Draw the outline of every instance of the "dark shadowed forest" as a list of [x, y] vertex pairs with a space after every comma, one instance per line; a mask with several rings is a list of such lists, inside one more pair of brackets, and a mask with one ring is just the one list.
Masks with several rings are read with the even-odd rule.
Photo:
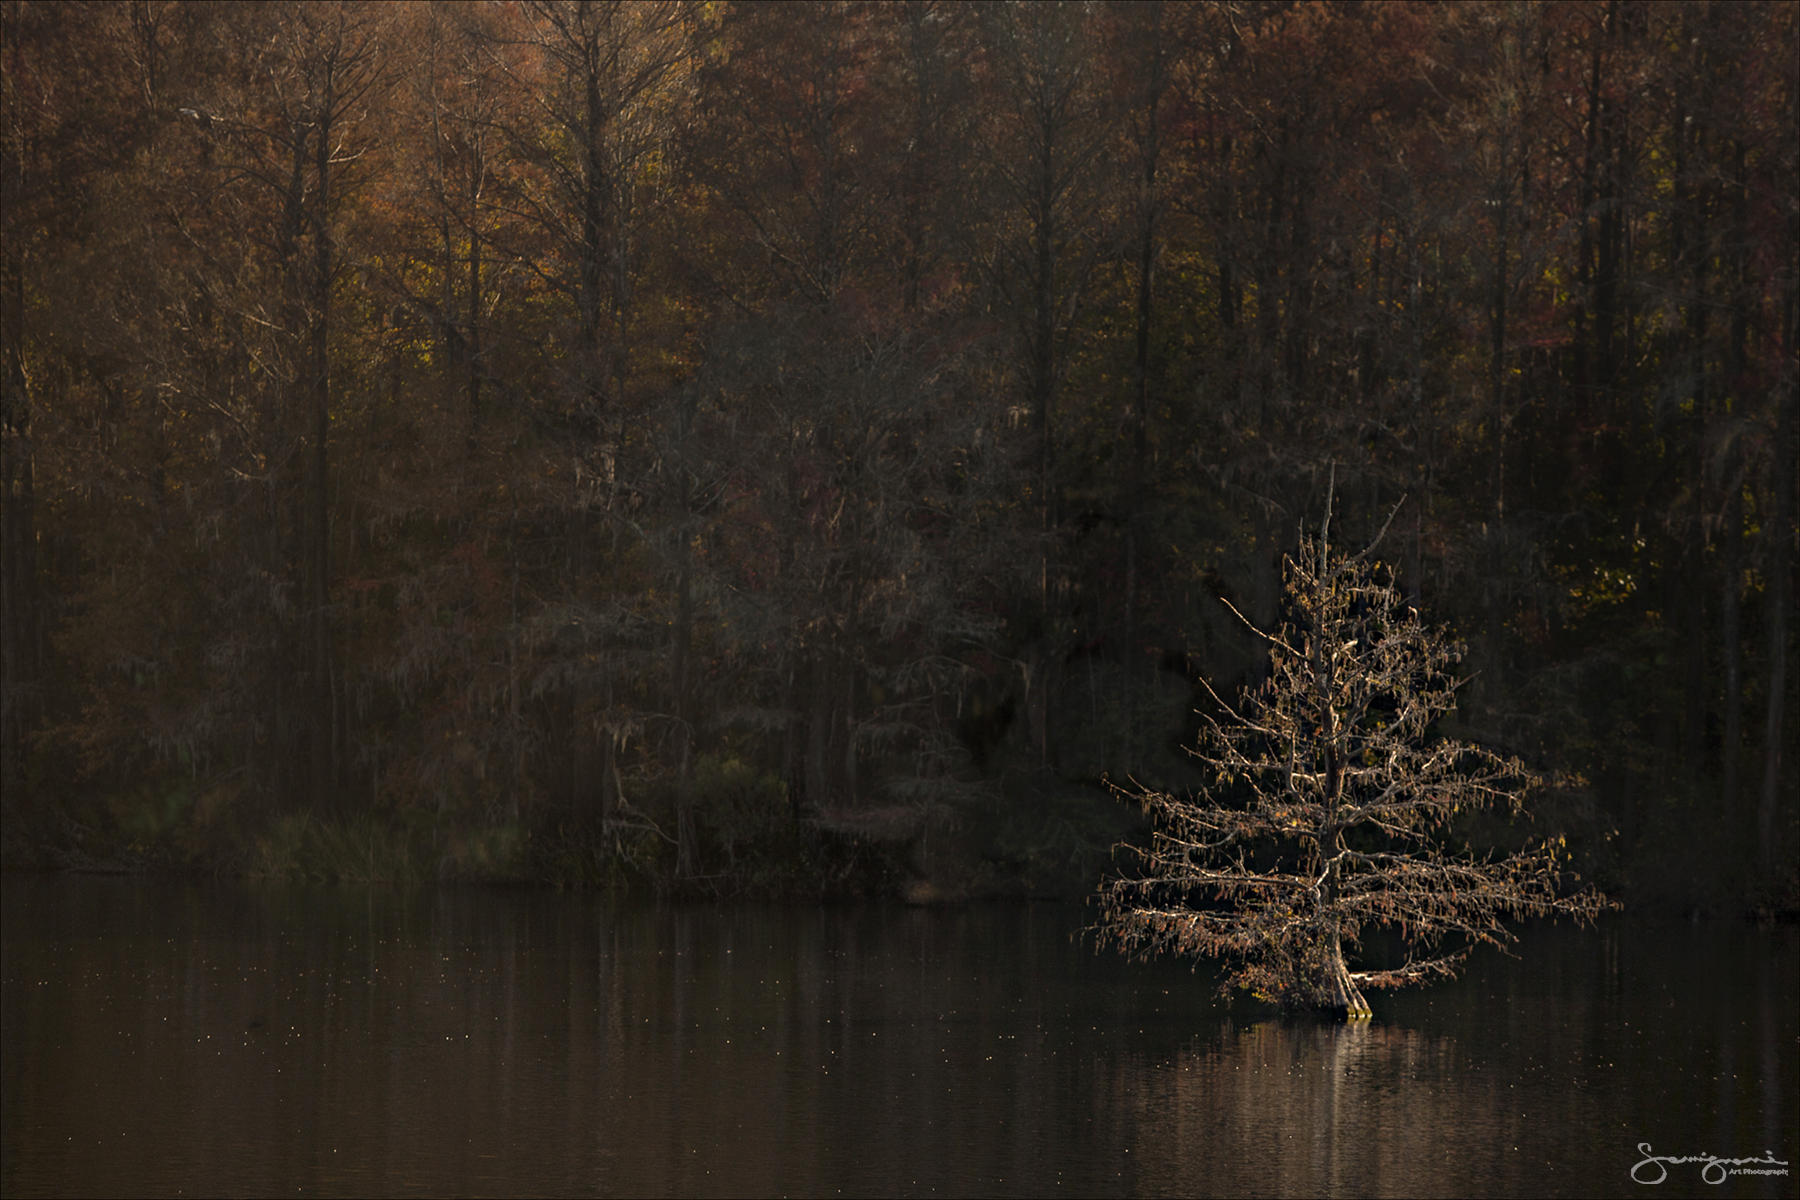
[[[443, 3], [4, 3], [0, 147], [4, 846], [8, 865], [187, 868], [316, 880], [511, 879], [713, 896], [1038, 894], [1087, 891], [1143, 818], [1100, 783], [1194, 790], [1196, 712], [1268, 670], [1253, 633], [1278, 621], [1282, 562], [1333, 491], [1340, 539], [1379, 547], [1410, 605], [1468, 645], [1459, 704], [1440, 727], [1544, 774], [1529, 834], [1563, 838], [1581, 873], [1630, 903], [1716, 911], [1790, 911], [1800, 904], [1796, 675], [1797, 6], [1777, 3]], [[1492, 845], [1524, 834], [1490, 815], [1462, 835]]]

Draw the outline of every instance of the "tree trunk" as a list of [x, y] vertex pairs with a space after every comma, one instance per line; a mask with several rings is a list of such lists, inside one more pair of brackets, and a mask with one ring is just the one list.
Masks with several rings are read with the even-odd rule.
[[1342, 953], [1341, 941], [1334, 931], [1325, 943], [1324, 964], [1325, 976], [1321, 983], [1319, 995], [1320, 1005], [1353, 1020], [1369, 1018], [1373, 1013], [1348, 972]]
[[1131, 458], [1132, 468], [1126, 524], [1123, 644], [1126, 695], [1124, 711], [1128, 730], [1138, 727], [1137, 699], [1140, 687], [1139, 676], [1144, 661], [1138, 646], [1139, 537], [1147, 505], [1149, 396], [1151, 389], [1151, 342], [1158, 229], [1158, 178], [1160, 145], [1159, 104], [1164, 74], [1161, 8], [1149, 9], [1147, 80], [1139, 161], [1139, 219], [1137, 255], [1135, 351], [1134, 355]]
[[[1770, 661], [1765, 719], [1763, 780], [1757, 810], [1757, 830], [1762, 871], [1769, 878], [1781, 860], [1777, 852], [1786, 840], [1786, 830], [1777, 835], [1777, 818], [1783, 792], [1791, 799], [1794, 793], [1784, 750], [1787, 716], [1785, 709], [1789, 687], [1790, 617], [1793, 600], [1793, 550], [1796, 432], [1794, 391], [1788, 388], [1778, 399], [1774, 461], [1774, 517], [1765, 534], [1769, 539], [1769, 580], [1766, 613], [1766, 653]], [[1787, 303], [1788, 343], [1792, 350], [1795, 306], [1791, 291]]]
[[674, 633], [675, 641], [672, 667], [677, 749], [677, 878], [686, 879], [694, 874], [693, 763], [693, 716], [691, 703], [691, 645], [693, 618], [691, 570], [685, 545], [677, 585], [677, 611]]
[[[672, 632], [670, 689], [676, 736], [677, 878], [686, 879], [695, 873], [693, 801], [693, 750], [694, 732], [692, 646], [695, 619], [693, 595], [693, 561], [691, 536], [684, 526], [676, 543], [676, 612]], [[690, 520], [694, 504], [691, 474], [687, 459], [695, 405], [690, 394], [678, 407], [676, 468], [677, 520], [685, 525]]]
[[481, 236], [476, 224], [477, 211], [473, 200], [470, 205], [468, 267], [467, 328], [464, 336], [465, 378], [469, 426], [469, 442], [472, 453], [477, 442], [481, 420], [482, 345], [481, 340], [481, 320], [483, 308], [482, 257]]
[[[1059, 655], [1057, 632], [1055, 542], [1058, 518], [1053, 491], [1054, 433], [1053, 397], [1055, 381], [1054, 305], [1055, 301], [1054, 214], [1049, 148], [1045, 147], [1034, 235], [1034, 311], [1030, 366], [1030, 381], [1037, 446], [1036, 482], [1040, 512], [1039, 615], [1047, 662]], [[1037, 675], [1042, 686], [1039, 697], [1047, 730], [1052, 700], [1047, 669]], [[1055, 757], [1047, 735], [1040, 743], [1042, 766], [1054, 766]]]
[[314, 258], [307, 370], [312, 391], [312, 439], [308, 481], [307, 560], [310, 689], [307, 719], [311, 745], [311, 801], [319, 812], [335, 800], [338, 780], [339, 720], [333, 683], [330, 619], [329, 413], [331, 398], [329, 331], [333, 262], [330, 223], [331, 115], [333, 100], [329, 91], [321, 109], [320, 129], [314, 141], [316, 190], [314, 226]]
[[806, 785], [809, 802], [814, 811], [824, 811], [836, 806], [832, 788], [831, 742], [833, 703], [830, 663], [824, 650], [815, 651], [810, 663], [808, 700], [807, 704]]
[[[38, 534], [34, 484], [35, 466], [31, 436], [31, 408], [24, 362], [24, 258], [22, 249], [9, 237], [4, 264], [4, 305], [0, 305], [0, 430], [0, 799], [10, 806], [23, 796], [22, 770], [27, 731], [35, 726], [41, 707], [38, 687], [44, 642], [39, 600]], [[23, 155], [13, 155], [9, 191], [23, 188]]]
[[1732, 493], [1726, 500], [1725, 517], [1720, 530], [1722, 573], [1719, 616], [1722, 655], [1724, 660], [1723, 683], [1724, 730], [1720, 751], [1722, 788], [1721, 809], [1728, 828], [1735, 833], [1745, 825], [1740, 820], [1740, 762], [1743, 716], [1741, 604], [1739, 591], [1743, 577], [1740, 530], [1742, 523], [1741, 486], [1733, 479], [1728, 466], [1727, 474]]
[[0, 402], [0, 788], [9, 803], [23, 792], [21, 774], [27, 731], [35, 725], [42, 705], [38, 694], [43, 642], [39, 603], [38, 556], [32, 452], [29, 440], [24, 377], [12, 347], [8, 347], [6, 395]]

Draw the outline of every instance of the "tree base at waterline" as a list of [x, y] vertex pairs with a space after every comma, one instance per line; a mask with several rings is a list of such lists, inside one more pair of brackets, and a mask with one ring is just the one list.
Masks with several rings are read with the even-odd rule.
[[1346, 968], [1340, 948], [1334, 944], [1327, 959], [1327, 973], [1323, 988], [1323, 1007], [1348, 1020], [1369, 1019], [1373, 1012]]

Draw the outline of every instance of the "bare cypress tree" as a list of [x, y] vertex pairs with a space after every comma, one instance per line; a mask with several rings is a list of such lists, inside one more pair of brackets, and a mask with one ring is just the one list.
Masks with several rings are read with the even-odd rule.
[[[1219, 956], [1232, 962], [1226, 982], [1287, 1006], [1333, 1009], [1358, 1018], [1371, 1014], [1361, 988], [1402, 986], [1452, 974], [1468, 951], [1483, 943], [1504, 948], [1516, 939], [1501, 918], [1561, 914], [1588, 921], [1611, 904], [1596, 891], [1561, 894], [1560, 837], [1510, 854], [1479, 856], [1451, 844], [1452, 821], [1461, 813], [1498, 806], [1519, 814], [1534, 775], [1518, 760], [1436, 734], [1433, 726], [1455, 703], [1462, 646], [1427, 625], [1402, 599], [1388, 570], [1372, 559], [1373, 544], [1356, 556], [1334, 556], [1329, 541], [1329, 502], [1324, 523], [1285, 566], [1286, 618], [1274, 634], [1256, 630], [1270, 648], [1270, 675], [1235, 707], [1214, 696], [1222, 716], [1207, 715], [1192, 753], [1212, 772], [1212, 785], [1192, 799], [1141, 789], [1130, 792], [1157, 822], [1150, 848], [1137, 850], [1142, 873], [1108, 880], [1099, 893], [1102, 935], [1140, 957], [1165, 952]], [[1368, 927], [1390, 927], [1409, 949], [1405, 962], [1387, 969], [1351, 971], [1346, 960]]]

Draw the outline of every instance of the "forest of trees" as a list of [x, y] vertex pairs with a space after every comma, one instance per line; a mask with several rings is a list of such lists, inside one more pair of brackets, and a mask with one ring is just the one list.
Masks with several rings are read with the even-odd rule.
[[1796, 6], [1776, 3], [821, 3], [4, 1], [0, 154], [4, 837], [8, 863], [195, 866], [263, 874], [624, 882], [705, 894], [1090, 888], [1129, 815], [1098, 780], [1191, 788], [1193, 709], [1258, 677], [1261, 647], [1219, 598], [1265, 629], [1277, 617], [1282, 563], [1335, 473], [1343, 537], [1365, 539], [1407, 498], [1384, 544], [1409, 602], [1470, 646], [1452, 726], [1551, 777], [1534, 833], [1564, 832], [1586, 875], [1626, 899], [1735, 910], [1796, 907], [1796, 327], [1800, 221]]

